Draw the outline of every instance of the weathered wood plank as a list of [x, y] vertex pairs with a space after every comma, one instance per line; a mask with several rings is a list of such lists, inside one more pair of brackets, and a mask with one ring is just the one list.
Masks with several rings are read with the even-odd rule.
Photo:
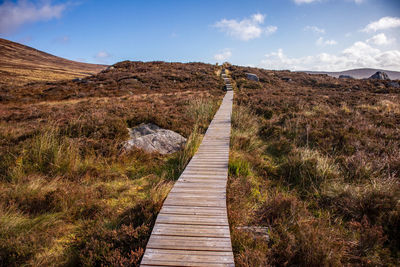
[[188, 250], [211, 251], [224, 251], [228, 252], [232, 251], [230, 238], [223, 238], [201, 237], [173, 236], [165, 236], [151, 235], [150, 239], [147, 245], [148, 248], [159, 249], [170, 249], [172, 248], [177, 249]]
[[198, 225], [180, 224], [181, 225], [173, 224], [169, 224], [157, 223], [153, 230], [153, 235], [166, 235], [175, 236], [210, 237], [215, 237], [228, 238], [230, 237], [229, 230], [229, 226], [202, 225]]
[[209, 216], [191, 215], [187, 215], [165, 214], [160, 214], [157, 218], [157, 223], [172, 224], [182, 224], [201, 225], [205, 225], [224, 226], [229, 225], [228, 222], [228, 218], [225, 216]]
[[164, 205], [160, 213], [161, 214], [165, 213], [166, 214], [172, 213], [173, 214], [186, 214], [211, 215], [226, 215], [227, 213], [225, 208], [212, 207], [208, 208], [192, 207], [172, 206]]

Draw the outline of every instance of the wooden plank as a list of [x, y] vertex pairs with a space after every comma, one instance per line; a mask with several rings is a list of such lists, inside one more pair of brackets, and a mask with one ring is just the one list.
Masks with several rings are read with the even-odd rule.
[[183, 177], [179, 179], [179, 182], [182, 183], [202, 183], [204, 184], [205, 182], [209, 184], [211, 187], [211, 185], [215, 186], [214, 185], [226, 186], [226, 180], [211, 179], [207, 179], [201, 178], [201, 176], [197, 177], [193, 177], [187, 178]]
[[232, 251], [230, 238], [223, 238], [201, 237], [173, 236], [165, 236], [151, 235], [151, 236], [147, 245], [148, 248], [159, 249], [172, 249], [170, 248], [188, 250], [211, 251], [223, 251], [228, 252]]
[[201, 191], [189, 190], [185, 190], [183, 191], [178, 191], [170, 192], [169, 194], [172, 196], [178, 197], [183, 196], [196, 196], [200, 198], [208, 197], [217, 195], [222, 196], [226, 199], [226, 193], [224, 192]]
[[174, 206], [164, 205], [160, 213], [165, 213], [184, 214], [188, 214], [209, 215], [218, 215], [225, 216], [227, 213], [225, 208], [211, 207], [210, 208], [190, 207]]
[[214, 237], [229, 238], [230, 236], [229, 230], [229, 226], [201, 225], [179, 224], [181, 225], [175, 224], [169, 224], [157, 223], [155, 226], [152, 234], [157, 235], [183, 236], [202, 237]]
[[184, 193], [182, 192], [193, 194], [201, 194], [205, 192], [209, 192], [215, 194], [225, 194], [226, 192], [226, 190], [222, 188], [220, 189], [213, 189], [207, 188], [209, 189], [199, 188], [178, 188], [174, 187], [170, 192], [171, 193]]
[[228, 222], [228, 218], [225, 216], [211, 216], [189, 215], [184, 215], [168, 214], [164, 214], [160, 213], [157, 218], [157, 223], [170, 224], [181, 224], [202, 225], [223, 226], [229, 225]]
[[[202, 254], [197, 254], [197, 252], [193, 252], [189, 253], [187, 251], [177, 250], [158, 250], [152, 249], [145, 258], [143, 256], [143, 261], [148, 264], [165, 264], [165, 262], [173, 263], [177, 264], [183, 261], [184, 262], [189, 264], [188, 266], [210, 266], [208, 264], [227, 264], [232, 263], [232, 257], [231, 253], [227, 252], [210, 252]], [[205, 264], [203, 265], [197, 265], [199, 264]]]

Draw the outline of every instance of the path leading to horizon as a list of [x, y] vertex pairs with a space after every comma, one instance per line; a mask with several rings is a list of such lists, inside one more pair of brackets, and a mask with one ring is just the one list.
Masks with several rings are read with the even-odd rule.
[[234, 259], [232, 250], [229, 225], [226, 204], [226, 188], [228, 173], [229, 152], [233, 95], [229, 80], [225, 74], [221, 75], [226, 81], [228, 90], [220, 107], [210, 125], [197, 152], [191, 160], [167, 197], [158, 216], [140, 266], [234, 266]]

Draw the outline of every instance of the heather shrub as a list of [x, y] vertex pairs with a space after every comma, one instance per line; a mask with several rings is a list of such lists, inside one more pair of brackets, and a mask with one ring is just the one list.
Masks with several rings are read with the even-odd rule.
[[304, 216], [308, 213], [303, 204], [294, 196], [287, 193], [275, 192], [268, 196], [257, 211], [257, 217], [260, 223], [272, 226], [275, 226], [281, 223], [286, 221], [291, 222], [297, 221], [301, 215]]
[[74, 256], [70, 258], [69, 265], [98, 266], [139, 266], [140, 260], [144, 252], [143, 247], [145, 247], [148, 237], [151, 231], [148, 226], [144, 225], [135, 228], [131, 225], [123, 225], [116, 229], [108, 229], [100, 225], [95, 225], [84, 228], [84, 232], [77, 236], [76, 242], [71, 249]]
[[108, 114], [96, 114], [86, 114], [82, 116], [76, 120], [69, 122], [67, 126], [63, 129], [63, 133], [70, 137], [75, 138], [81, 138], [83, 137], [95, 139], [112, 139], [123, 140], [128, 138], [127, 123], [120, 118], [108, 115]]
[[343, 256], [345, 252], [344, 244], [340, 239], [340, 232], [329, 224], [328, 218], [324, 215], [319, 218], [314, 218], [311, 213], [307, 210], [306, 205], [292, 194], [278, 191], [272, 191], [266, 198], [256, 213], [257, 222], [261, 224], [269, 227], [270, 240], [266, 252], [268, 256], [268, 263], [272, 265], [290, 265], [309, 266], [340, 265]]
[[356, 184], [334, 183], [328, 184], [323, 186], [321, 192], [321, 196], [319, 201], [321, 206], [332, 211], [336, 215], [348, 221], [359, 222], [366, 221], [374, 227], [382, 226], [380, 228], [387, 239], [385, 243], [394, 251], [399, 247], [400, 233], [400, 207], [399, 203], [400, 197], [400, 189], [397, 181], [392, 178], [387, 180], [375, 180], [365, 184]]
[[151, 200], [147, 199], [145, 200], [140, 200], [134, 207], [127, 210], [119, 216], [117, 223], [118, 226], [125, 225], [131, 225], [136, 228], [142, 225], [148, 225], [150, 228], [154, 222], [156, 217], [162, 206], [162, 201], [155, 202]]
[[385, 236], [381, 226], [371, 225], [366, 216], [364, 216], [361, 222], [354, 221], [350, 222], [350, 227], [353, 232], [356, 242], [352, 243], [350, 247], [351, 255], [349, 261], [363, 265], [373, 266], [377, 266], [396, 265], [390, 257], [390, 253], [389, 249], [384, 247], [385, 242], [387, 241], [387, 237]]
[[331, 228], [332, 227], [322, 220], [315, 220], [311, 218], [302, 218], [301, 220], [288, 224], [279, 224], [270, 231], [270, 249], [268, 253], [269, 264], [279, 266], [283, 265], [296, 266], [342, 266], [341, 259], [345, 253], [345, 248], [336, 230]]
[[283, 137], [276, 141], [271, 141], [268, 145], [266, 149], [266, 152], [271, 155], [278, 158], [283, 156], [287, 156], [294, 148], [294, 146], [292, 142]]
[[268, 246], [266, 241], [262, 238], [258, 237], [251, 233], [235, 228], [231, 230], [232, 248], [234, 252], [235, 258], [235, 264], [238, 266], [252, 267], [255, 266], [266, 266], [268, 261], [267, 260], [267, 256]]

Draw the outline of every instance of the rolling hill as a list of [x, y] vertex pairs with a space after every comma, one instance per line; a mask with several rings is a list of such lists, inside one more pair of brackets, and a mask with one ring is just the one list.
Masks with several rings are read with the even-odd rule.
[[4, 39], [0, 38], [0, 84], [4, 84], [21, 85], [29, 82], [40, 81], [53, 81], [71, 79], [81, 77], [83, 77], [97, 73], [106, 67], [105, 65], [90, 64], [77, 62], [54, 56], [27, 46]]
[[330, 76], [338, 78], [341, 75], [349, 75], [355, 78], [359, 79], [368, 78], [378, 71], [382, 71], [388, 74], [389, 78], [393, 80], [397, 80], [400, 79], [400, 72], [396, 71], [392, 71], [379, 69], [363, 68], [359, 69], [355, 69], [339, 72], [334, 72], [314, 71], [304, 71], [305, 73], [312, 74], [326, 74]]

